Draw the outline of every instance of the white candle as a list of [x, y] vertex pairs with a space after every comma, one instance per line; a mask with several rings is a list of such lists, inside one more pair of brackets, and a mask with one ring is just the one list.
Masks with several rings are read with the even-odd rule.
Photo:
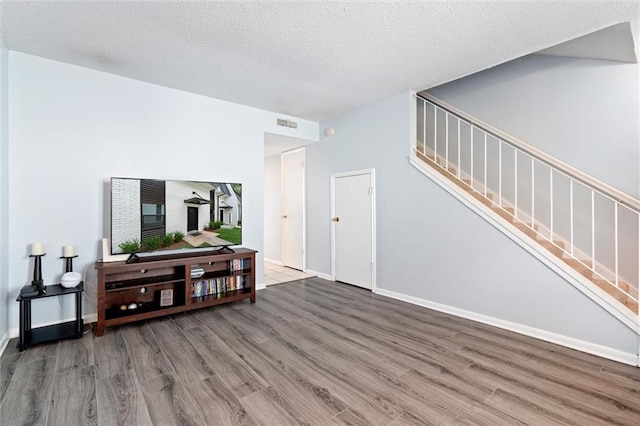
[[33, 243], [31, 247], [31, 255], [43, 255], [44, 253], [44, 248], [42, 243]]
[[63, 246], [63, 257], [72, 257], [76, 255], [75, 251], [75, 247], [73, 245]]

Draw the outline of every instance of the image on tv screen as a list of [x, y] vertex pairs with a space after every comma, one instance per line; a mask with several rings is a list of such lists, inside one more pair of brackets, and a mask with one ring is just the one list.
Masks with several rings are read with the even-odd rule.
[[242, 185], [238, 183], [209, 182], [125, 178], [111, 178], [111, 254], [125, 254], [166, 250], [190, 249], [239, 245], [242, 243]]

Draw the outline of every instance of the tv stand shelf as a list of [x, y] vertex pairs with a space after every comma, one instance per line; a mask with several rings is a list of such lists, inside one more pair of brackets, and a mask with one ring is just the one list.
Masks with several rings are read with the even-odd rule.
[[[98, 321], [96, 335], [102, 336], [105, 328], [177, 313], [241, 300], [249, 298], [252, 304], [256, 301], [255, 280], [255, 250], [240, 248], [231, 253], [222, 253], [213, 251], [196, 256], [162, 256], [160, 251], [155, 260], [146, 260], [142, 263], [110, 262], [96, 262], [98, 274]], [[191, 278], [191, 269], [204, 269], [204, 276]]]

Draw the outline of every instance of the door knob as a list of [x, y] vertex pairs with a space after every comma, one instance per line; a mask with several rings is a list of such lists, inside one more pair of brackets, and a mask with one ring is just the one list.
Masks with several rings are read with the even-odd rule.
[[339, 217], [336, 217], [332, 218], [332, 221], [337, 222], [341, 221], [340, 220], [340, 218]]
[[282, 218], [285, 219], [287, 218], [287, 215], [282, 215]]

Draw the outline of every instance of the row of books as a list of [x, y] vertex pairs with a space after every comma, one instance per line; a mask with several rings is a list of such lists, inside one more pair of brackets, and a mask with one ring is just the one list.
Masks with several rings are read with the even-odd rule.
[[220, 294], [229, 291], [238, 290], [244, 288], [245, 281], [245, 277], [241, 275], [235, 276], [214, 278], [192, 282], [191, 285], [191, 297], [201, 297], [209, 295]]
[[250, 263], [251, 259], [247, 258], [243, 258], [241, 259], [232, 259], [230, 262], [230, 267], [231, 271], [241, 271], [241, 270], [250, 268]]

